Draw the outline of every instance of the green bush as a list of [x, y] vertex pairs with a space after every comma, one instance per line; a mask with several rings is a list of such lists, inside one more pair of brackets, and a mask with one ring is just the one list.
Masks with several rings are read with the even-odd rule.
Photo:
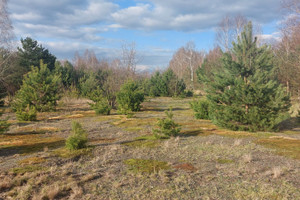
[[206, 100], [197, 100], [199, 101], [194, 100], [194, 101], [190, 103], [191, 108], [193, 109], [195, 118], [198, 119], [209, 119], [209, 102]]
[[[9, 128], [10, 125], [7, 121], [7, 119], [0, 119], [0, 134], [2, 134], [6, 132]], [[2, 114], [2, 110], [0, 110], [0, 117], [1, 117], [3, 113]]]
[[96, 114], [99, 115], [109, 115], [112, 108], [110, 107], [112, 106], [109, 106], [107, 101], [104, 99], [101, 100], [95, 103], [91, 104], [90, 105], [93, 110], [95, 110]]
[[37, 119], [37, 112], [34, 106], [31, 106], [27, 105], [26, 109], [18, 108], [16, 111], [16, 116], [19, 121], [36, 121]]
[[104, 97], [102, 96], [102, 92], [100, 88], [98, 87], [92, 91], [86, 96], [93, 101], [95, 102], [89, 104], [94, 111], [95, 109], [96, 114], [99, 115], [109, 115], [112, 108], [109, 104], [108, 100]]
[[41, 60], [40, 68], [36, 67], [32, 67], [32, 71], [26, 74], [23, 80], [23, 83], [20, 89], [16, 94], [12, 106], [13, 110], [18, 112], [20, 115], [26, 109], [29, 104], [29, 108], [34, 107], [38, 111], [45, 111], [54, 110], [57, 104], [57, 100], [60, 98], [59, 93], [60, 85], [61, 81], [59, 76], [49, 70], [45, 64]]
[[72, 124], [72, 132], [73, 134], [67, 138], [66, 143], [66, 148], [70, 150], [75, 150], [85, 148], [87, 145], [87, 135], [82, 127], [80, 123], [73, 121]]
[[144, 96], [143, 92], [139, 91], [138, 85], [134, 82], [133, 81], [129, 81], [123, 85], [120, 90], [117, 94], [118, 112], [122, 114], [126, 114], [130, 112], [139, 111], [141, 106], [140, 105], [144, 100]]
[[300, 110], [298, 110], [298, 112], [296, 116], [298, 123], [300, 123]]
[[156, 138], [160, 138], [166, 136], [168, 137], [173, 136], [177, 136], [180, 132], [180, 125], [174, 122], [173, 117], [172, 109], [168, 110], [170, 111], [165, 111], [167, 118], [159, 119], [158, 118], [157, 127], [158, 125], [159, 129], [153, 129], [154, 135], [155, 133]]
[[175, 96], [186, 97], [186, 95], [184, 91], [186, 88], [186, 86], [182, 78], [180, 80], [170, 68], [163, 73], [156, 72], [150, 79], [147, 84], [146, 90], [145, 93], [149, 95], [154, 97], [159, 96], [167, 96], [171, 97]]

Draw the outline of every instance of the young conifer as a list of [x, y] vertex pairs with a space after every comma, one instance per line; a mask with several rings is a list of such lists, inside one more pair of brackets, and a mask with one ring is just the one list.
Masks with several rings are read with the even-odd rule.
[[211, 114], [213, 122], [220, 126], [235, 130], [246, 130], [250, 131], [267, 130], [273, 130], [287, 112], [290, 106], [290, 99], [281, 86], [274, 78], [274, 70], [273, 55], [268, 46], [264, 46], [258, 47], [256, 38], [253, 38], [251, 21], [244, 29], [236, 43], [233, 43], [232, 53], [224, 53], [222, 60], [223, 69], [214, 74], [213, 80], [209, 85], [207, 98], [210, 102], [211, 108]]

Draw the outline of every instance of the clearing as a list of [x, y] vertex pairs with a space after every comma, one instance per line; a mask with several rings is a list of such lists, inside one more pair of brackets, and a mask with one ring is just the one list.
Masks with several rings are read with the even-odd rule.
[[[114, 110], [110, 116], [96, 116], [94, 112], [90, 110], [86, 101], [80, 100], [61, 102], [56, 112], [46, 113], [39, 113], [37, 122], [19, 122], [15, 120], [15, 116], [7, 110], [3, 117], [9, 116], [12, 125], [8, 133], [0, 136], [0, 199], [131, 199], [280, 199], [300, 199], [300, 129], [297, 123], [292, 129], [276, 133], [262, 132], [258, 133], [242, 132], [234, 132], [218, 128], [207, 120], [195, 120], [192, 111], [189, 107], [189, 102], [193, 99], [153, 98], [145, 101], [141, 112], [135, 113], [131, 119], [123, 115], [117, 115]], [[174, 120], [181, 125], [181, 135], [176, 138], [157, 140], [152, 135], [152, 130], [155, 126], [158, 118], [165, 117], [164, 110], [173, 107]], [[72, 120], [78, 121], [88, 133], [89, 141], [89, 148], [70, 152], [64, 148], [64, 141], [70, 134]]]

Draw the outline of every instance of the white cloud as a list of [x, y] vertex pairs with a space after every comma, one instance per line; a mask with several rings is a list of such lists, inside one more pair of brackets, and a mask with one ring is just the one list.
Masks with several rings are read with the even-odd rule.
[[[212, 30], [220, 21], [225, 15], [232, 15], [241, 14], [250, 19], [262, 24], [274, 21], [278, 15], [278, 8], [280, 4], [280, 0], [225, 0], [150, 0], [133, 0], [127, 1], [105, 0], [63, 0], [53, 1], [31, 0], [10, 0], [8, 5], [12, 20], [15, 28], [15, 32], [18, 37], [24, 37], [29, 36], [39, 40], [49, 46], [50, 50], [59, 57], [64, 58], [69, 58], [73, 56], [75, 51], [88, 49], [92, 49], [99, 55], [111, 57], [115, 56], [116, 52], [116, 47], [106, 48], [98, 48], [99, 41], [106, 41], [105, 46], [109, 46], [108, 42], [123, 40], [122, 35], [117, 38], [109, 36], [110, 31], [116, 31], [120, 29], [124, 29], [149, 31], [158, 31], [163, 30], [174, 31], [195, 31]], [[159, 49], [150, 48], [145, 52], [140, 52], [143, 58], [142, 67], [146, 64], [150, 66], [167, 65], [170, 58], [173, 52], [165, 49]], [[276, 38], [276, 36], [263, 35], [262, 38]], [[125, 2], [131, 6], [120, 5]], [[105, 32], [106, 37], [100, 35]]]
[[215, 0], [184, 0], [186, 1], [178, 0], [147, 0], [145, 4], [140, 4], [119, 10], [112, 14], [115, 23], [121, 25], [119, 26], [133, 29], [156, 30], [166, 30], [189, 31], [199, 31], [215, 27], [224, 15], [234, 15], [241, 14], [250, 19], [262, 23], [268, 22], [275, 19], [278, 13], [280, 0], [266, 0], [262, 1], [258, 0], [251, 0], [253, 1], [245, 0], [235, 1], [231, 0], [227, 1]]

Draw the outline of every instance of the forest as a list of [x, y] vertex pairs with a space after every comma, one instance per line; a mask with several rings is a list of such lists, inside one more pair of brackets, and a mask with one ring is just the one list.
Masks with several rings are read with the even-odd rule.
[[166, 68], [154, 71], [141, 71], [137, 69], [139, 58], [134, 43], [123, 44], [120, 56], [113, 59], [100, 58], [91, 50], [75, 54], [73, 60], [60, 60], [34, 38], [29, 37], [21, 38], [18, 47], [14, 47], [14, 30], [7, 11], [6, 1], [3, 1], [0, 18], [0, 199], [296, 199], [300, 198], [300, 23], [300, 1], [286, 1], [282, 6], [284, 11], [283, 22], [278, 28], [281, 40], [268, 40], [261, 37], [261, 26], [241, 15], [223, 17], [215, 31], [215, 47], [207, 52], [203, 50], [199, 51], [193, 42], [189, 42], [175, 52]]

